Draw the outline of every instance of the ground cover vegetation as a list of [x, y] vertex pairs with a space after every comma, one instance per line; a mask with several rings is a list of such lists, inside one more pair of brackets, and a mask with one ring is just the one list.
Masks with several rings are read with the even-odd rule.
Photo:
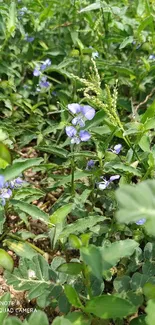
[[0, 325], [33, 325], [153, 325], [155, 320], [155, 112], [155, 2], [150, 0], [105, 0], [62, 0], [6, 0], [0, 2]]

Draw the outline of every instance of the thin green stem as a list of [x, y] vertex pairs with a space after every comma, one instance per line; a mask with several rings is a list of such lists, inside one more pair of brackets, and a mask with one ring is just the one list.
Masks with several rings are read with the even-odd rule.
[[33, 244], [28, 242], [20, 237], [15, 235], [11, 233], [8, 233], [7, 236], [11, 238], [15, 239], [19, 241], [21, 241], [28, 244], [30, 246], [35, 250], [42, 255], [46, 254], [45, 253], [45, 252]]
[[71, 159], [71, 195], [74, 196], [75, 192], [74, 176], [75, 171], [75, 167], [74, 152], [74, 146], [71, 145], [72, 158]]

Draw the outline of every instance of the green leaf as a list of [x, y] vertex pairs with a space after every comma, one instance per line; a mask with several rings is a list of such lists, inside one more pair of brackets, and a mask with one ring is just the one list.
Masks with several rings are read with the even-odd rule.
[[147, 304], [147, 306], [145, 310], [147, 314], [146, 319], [145, 317], [146, 323], [148, 325], [153, 325], [155, 321], [155, 300], [150, 299]]
[[50, 222], [53, 224], [55, 224], [62, 223], [70, 212], [72, 211], [73, 205], [71, 204], [67, 204], [63, 206], [56, 210], [49, 218]]
[[143, 315], [141, 316], [137, 317], [139, 318], [134, 318], [130, 323], [130, 325], [147, 325], [146, 320], [145, 322], [145, 317], [147, 316]]
[[146, 283], [143, 288], [143, 293], [147, 298], [148, 299], [155, 299], [155, 285], [154, 285], [151, 283]]
[[22, 325], [23, 323], [16, 317], [11, 317], [7, 318], [4, 322], [3, 325]]
[[30, 317], [29, 316], [28, 325], [35, 325], [33, 324], [42, 325], [49, 325], [49, 322], [46, 314], [42, 311], [39, 311], [32, 313]]
[[75, 325], [91, 325], [91, 321], [87, 316], [80, 312], [73, 312], [71, 313], [70, 313], [66, 316], [64, 318], [65, 320], [69, 320], [70, 322], [70, 324]]
[[[11, 164], [12, 160], [10, 152], [8, 148], [1, 142], [0, 143], [0, 156], [1, 160], [5, 161], [6, 163]], [[1, 167], [0, 165], [1, 168], [5, 168], [3, 167]]]
[[129, 36], [125, 38], [121, 44], [120, 43], [119, 49], [121, 49], [125, 48], [128, 44], [132, 44], [134, 39], [133, 36]]
[[52, 154], [58, 156], [58, 157], [67, 158], [68, 154], [68, 151], [64, 149], [59, 147], [60, 146], [55, 146], [52, 145], [48, 146], [37, 146], [36, 148], [37, 150]]
[[99, 222], [103, 222], [105, 219], [105, 217], [103, 216], [90, 216], [88, 217], [83, 219], [83, 218], [80, 219], [71, 224], [67, 225], [61, 233], [59, 237], [59, 238], [64, 240], [68, 238], [70, 234], [75, 234], [82, 233], [88, 229], [92, 228], [95, 225]]
[[80, 250], [83, 261], [89, 266], [93, 274], [101, 281], [105, 271], [111, 268], [117, 264], [121, 258], [129, 256], [133, 254], [134, 250], [138, 247], [138, 243], [133, 240], [128, 239], [112, 243], [107, 246], [99, 247], [92, 245], [87, 246], [89, 247], [82, 247]]
[[31, 158], [33, 159], [29, 159], [23, 160], [19, 162], [14, 162], [13, 165], [6, 167], [7, 168], [3, 171], [0, 171], [0, 175], [1, 174], [5, 177], [5, 181], [9, 181], [16, 178], [17, 177], [25, 170], [31, 168], [35, 166], [37, 166], [44, 160], [41, 158]]
[[16, 18], [17, 20], [16, 14], [17, 16], [16, 9], [16, 5], [14, 1], [12, 1], [10, 5], [9, 10], [7, 25], [7, 29], [9, 33], [13, 36], [16, 26]]
[[100, 9], [101, 7], [101, 3], [98, 1], [96, 1], [96, 2], [90, 5], [89, 5], [86, 7], [80, 10], [80, 13], [87, 12], [94, 10]]
[[155, 181], [153, 180], [148, 180], [135, 185], [137, 186], [128, 185], [124, 185], [116, 191], [116, 197], [118, 202], [119, 208], [119, 209], [116, 214], [116, 216], [117, 220], [121, 223], [126, 223], [135, 222], [141, 219], [145, 218], [146, 222], [144, 226], [149, 234], [154, 235], [155, 235], [155, 227], [154, 223], [155, 213], [155, 195], [154, 197], [155, 189]]
[[101, 318], [106, 319], [112, 318], [113, 319], [126, 317], [136, 311], [135, 307], [128, 301], [111, 295], [112, 296], [104, 295], [102, 296], [93, 298], [88, 302], [86, 304], [85, 311], [88, 313], [92, 313], [96, 316]]
[[79, 308], [83, 307], [78, 295], [75, 289], [70, 285], [67, 285], [67, 283], [64, 287], [64, 291], [70, 303], [74, 306]]
[[6, 293], [1, 297], [0, 298], [0, 324], [3, 324], [4, 319], [7, 317], [8, 313], [6, 309], [7, 309], [7, 305], [8, 307], [11, 300], [11, 298], [10, 293]]
[[41, 210], [36, 206], [31, 204], [26, 203], [22, 201], [14, 200], [15, 199], [11, 200], [10, 199], [10, 203], [14, 206], [18, 208], [22, 211], [26, 213], [30, 216], [35, 220], [40, 220], [47, 223], [49, 222], [49, 217], [46, 213]]
[[80, 273], [80, 271], [81, 273], [83, 269], [83, 265], [80, 263], [76, 262], [72, 262], [70, 263], [65, 263], [60, 265], [57, 270], [59, 272], [65, 273], [71, 275], [76, 275]]
[[144, 30], [148, 25], [153, 25], [153, 20], [152, 16], [148, 16], [150, 17], [147, 17], [143, 20], [139, 26], [137, 31], [138, 33], [139, 35], [143, 29]]
[[30, 259], [31, 259], [36, 255], [37, 255], [36, 249], [35, 251], [28, 243], [24, 242], [17, 241], [9, 239], [10, 240], [6, 239], [5, 242], [5, 243], [9, 248], [10, 249], [14, 251], [18, 256], [23, 257]]
[[14, 262], [12, 258], [4, 249], [0, 249], [0, 266], [9, 271], [12, 272], [14, 266]]
[[145, 152], [150, 152], [150, 140], [149, 136], [145, 134], [146, 135], [143, 135], [139, 142], [139, 145], [141, 149]]

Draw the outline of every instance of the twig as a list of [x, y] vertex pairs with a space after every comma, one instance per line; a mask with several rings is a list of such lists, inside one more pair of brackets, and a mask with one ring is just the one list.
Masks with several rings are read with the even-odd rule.
[[135, 114], [137, 112], [140, 107], [148, 101], [151, 96], [152, 98], [152, 96], [155, 92], [155, 88], [153, 88], [150, 94], [147, 95], [144, 101], [139, 103], [135, 108]]

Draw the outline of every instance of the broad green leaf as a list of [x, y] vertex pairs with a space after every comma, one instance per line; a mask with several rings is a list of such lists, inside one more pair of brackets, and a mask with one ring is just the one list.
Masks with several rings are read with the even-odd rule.
[[105, 163], [105, 168], [107, 172], [110, 171], [114, 170], [114, 171], [118, 170], [119, 171], [123, 171], [130, 174], [134, 175], [141, 176], [141, 174], [140, 170], [137, 169], [131, 166], [128, 166], [122, 163], [116, 163], [112, 161], [108, 163]]
[[9, 181], [17, 177], [25, 170], [31, 168], [35, 166], [37, 166], [44, 160], [41, 158], [31, 158], [33, 159], [28, 159], [17, 162], [14, 162], [13, 165], [6, 167], [6, 169], [1, 171], [0, 170], [0, 174], [4, 175], [5, 179], [5, 181]]
[[64, 221], [68, 214], [72, 211], [73, 205], [71, 204], [67, 204], [63, 206], [56, 210], [49, 218], [49, 219], [52, 224], [56, 224], [64, 222]]
[[37, 312], [32, 313], [30, 317], [29, 316], [28, 325], [35, 325], [33, 324], [42, 325], [49, 325], [49, 322], [46, 314], [42, 311], [38, 310]]
[[150, 299], [147, 304], [147, 306], [145, 310], [147, 314], [146, 319], [145, 317], [146, 323], [148, 325], [153, 325], [155, 321], [155, 300]]
[[26, 259], [31, 259], [36, 255], [37, 255], [36, 249], [35, 251], [28, 243], [24, 242], [17, 241], [9, 239], [10, 240], [6, 239], [5, 242], [5, 243], [9, 248], [10, 249], [14, 251], [18, 256], [28, 258]]
[[104, 216], [91, 216], [90, 214], [90, 216], [86, 218], [82, 218], [78, 220], [71, 224], [67, 225], [61, 233], [60, 235], [60, 239], [64, 240], [68, 238], [70, 234], [74, 234], [83, 233], [88, 229], [90, 229], [95, 225], [100, 222], [102, 222], [106, 219], [105, 218]]
[[151, 283], [146, 283], [143, 288], [143, 293], [146, 297], [148, 299], [155, 299], [155, 285]]
[[150, 140], [149, 136], [145, 134], [146, 135], [143, 135], [138, 144], [139, 144], [140, 148], [145, 152], [150, 152]]
[[11, 298], [10, 293], [6, 293], [1, 297], [0, 298], [0, 324], [3, 324], [4, 319], [6, 318], [8, 314], [7, 310], [6, 310], [9, 305], [9, 304], [11, 300]]
[[14, 266], [14, 262], [12, 258], [4, 249], [0, 249], [0, 266], [9, 271], [12, 272]]
[[18, 208], [22, 211], [26, 213], [30, 216], [33, 218], [31, 219], [40, 220], [44, 222], [48, 223], [49, 219], [49, 216], [44, 212], [36, 206], [31, 204], [26, 203], [22, 201], [12, 199], [11, 201], [10, 201], [12, 205]]
[[144, 226], [149, 234], [154, 235], [155, 235], [155, 227], [154, 223], [155, 213], [155, 195], [154, 197], [155, 189], [155, 181], [153, 180], [148, 180], [135, 185], [137, 186], [129, 185], [124, 185], [116, 191], [116, 197], [118, 202], [119, 208], [118, 212], [117, 210], [116, 216], [117, 220], [121, 223], [125, 223], [136, 222], [141, 219], [146, 219], [146, 223], [144, 223]]
[[138, 243], [133, 240], [128, 239], [112, 243], [107, 246], [99, 247], [92, 245], [87, 246], [89, 247], [82, 247], [80, 250], [82, 259], [90, 268], [93, 274], [101, 281], [105, 271], [111, 268], [117, 264], [121, 258], [129, 256], [133, 254], [135, 249], [138, 247]]
[[[56, 187], [63, 186], [71, 182], [71, 175], [67, 175], [63, 176], [64, 175], [59, 175], [59, 181], [56, 181], [53, 186], [52, 186], [48, 188], [47, 187], [47, 191], [52, 191], [50, 190]], [[79, 170], [81, 171], [75, 171], [74, 175], [74, 179], [76, 182], [76, 180], [88, 177], [92, 177], [91, 176], [88, 172], [83, 171]]]
[[[8, 148], [1, 142], [0, 143], [0, 159], [5, 161], [9, 164], [11, 164], [12, 160], [10, 152]], [[0, 168], [4, 168], [5, 167], [1, 167], [0, 165]]]
[[79, 308], [83, 307], [78, 295], [75, 289], [70, 285], [66, 284], [64, 287], [64, 291], [68, 299], [71, 304], [72, 305]]
[[83, 269], [83, 265], [81, 263], [75, 262], [71, 262], [69, 263], [65, 263], [60, 265], [57, 270], [59, 272], [65, 273], [71, 275], [76, 275], [80, 273]]
[[135, 307], [128, 301], [118, 297], [110, 295], [104, 295], [102, 296], [93, 298], [89, 301], [86, 304], [85, 311], [88, 313], [92, 313], [96, 316], [101, 318], [106, 319], [112, 318], [113, 319], [126, 317], [136, 311]]
[[3, 325], [22, 325], [22, 322], [16, 317], [10, 317], [6, 319], [3, 323]]

